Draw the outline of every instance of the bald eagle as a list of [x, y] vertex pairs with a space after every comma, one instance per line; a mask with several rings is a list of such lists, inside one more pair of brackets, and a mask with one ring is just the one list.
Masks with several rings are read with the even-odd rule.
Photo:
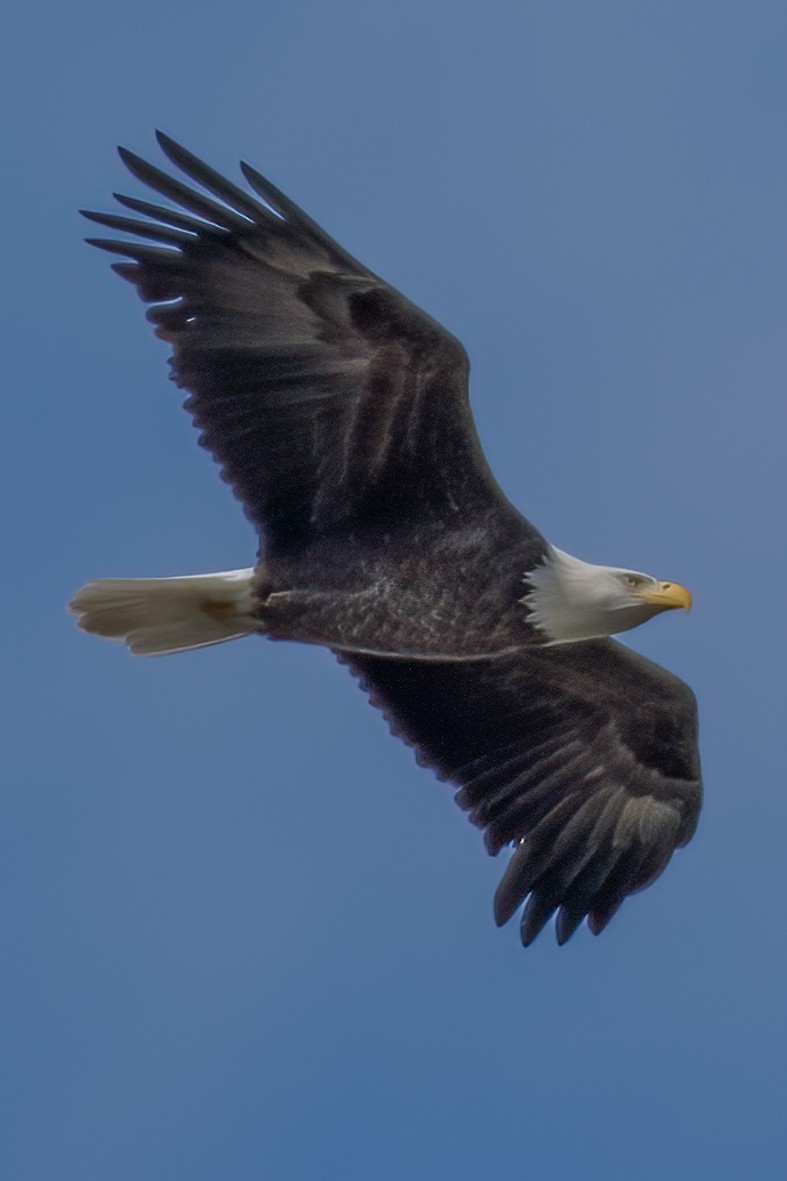
[[628, 895], [649, 885], [695, 832], [701, 801], [695, 698], [680, 679], [608, 638], [664, 611], [691, 605], [685, 588], [636, 571], [588, 564], [555, 548], [507, 501], [486, 463], [468, 404], [468, 357], [457, 339], [347, 253], [278, 189], [247, 164], [240, 165], [250, 190], [232, 183], [162, 133], [160, 148], [196, 188], [121, 148], [129, 172], [170, 203], [163, 205], [119, 194], [116, 199], [137, 217], [88, 212], [84, 216], [129, 238], [87, 240], [122, 259], [112, 268], [136, 287], [158, 336], [172, 344], [172, 379], [189, 392], [186, 407], [260, 537], [259, 560], [254, 568], [187, 577], [88, 581], [69, 604], [85, 631], [124, 641], [135, 654], [173, 653], [251, 634], [326, 646], [347, 665], [398, 736], [415, 749], [417, 760], [457, 787], [455, 799], [484, 834], [489, 853], [514, 848], [495, 896], [494, 917], [502, 925], [522, 906], [521, 939], [528, 946], [556, 911], [556, 937], [562, 945], [583, 921], [598, 935]]

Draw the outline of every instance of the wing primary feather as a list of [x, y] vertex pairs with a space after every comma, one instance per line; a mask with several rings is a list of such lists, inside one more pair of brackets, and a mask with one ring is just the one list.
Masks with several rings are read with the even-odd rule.
[[176, 210], [174, 210], [137, 198], [116, 192], [112, 195], [122, 205], [136, 212], [167, 225], [198, 235], [208, 232], [216, 232], [227, 233], [225, 228], [214, 223], [200, 218], [195, 218]]
[[174, 250], [167, 250], [139, 243], [97, 238], [85, 238], [86, 243], [110, 253], [125, 255], [139, 262], [152, 262], [156, 263], [179, 259], [180, 254]]
[[[155, 274], [145, 273], [137, 262], [120, 262], [111, 264], [111, 269], [121, 277], [134, 284], [143, 300], [154, 302], [175, 300], [182, 297], [180, 272], [173, 267], [165, 267], [161, 262], [157, 263]], [[175, 259], [179, 258], [174, 252], [170, 252]]]
[[139, 278], [139, 269], [136, 263], [122, 262], [111, 263], [111, 270], [117, 274], [123, 279], [136, 285]]
[[563, 946], [575, 932], [581, 924], [585, 916], [584, 912], [571, 911], [566, 907], [561, 905], [557, 915], [555, 927], [557, 941], [559, 946]]
[[235, 210], [247, 217], [253, 222], [258, 223], [262, 214], [263, 219], [270, 216], [269, 211], [246, 193], [196, 156], [163, 132], [157, 130], [156, 137], [161, 148], [168, 157], [176, 166]]
[[312, 231], [314, 237], [321, 241], [326, 237], [325, 232], [300, 207], [269, 180], [245, 161], [241, 161], [240, 166], [247, 181], [254, 190], [273, 211], [286, 220], [296, 222], [301, 226]]
[[157, 225], [151, 222], [144, 222], [122, 216], [86, 210], [79, 210], [80, 214], [89, 220], [112, 229], [136, 235], [177, 247], [196, 240], [195, 234]]
[[542, 930], [556, 909], [556, 904], [552, 898], [534, 892], [529, 897], [523, 913], [520, 928], [520, 935], [523, 946], [528, 947], [535, 939]]
[[627, 894], [632, 892], [633, 884], [648, 859], [648, 850], [638, 842], [627, 846], [619, 844], [620, 856], [596, 893], [589, 908], [588, 919], [588, 926], [592, 933], [597, 935], [604, 929], [622, 904]]
[[119, 147], [118, 152], [124, 164], [136, 178], [174, 202], [226, 230], [241, 234], [248, 231], [252, 223], [249, 219], [188, 187], [127, 149]]
[[241, 161], [240, 167], [248, 183], [274, 212], [285, 219], [286, 224], [294, 226], [314, 243], [330, 252], [333, 257], [334, 262], [363, 276], [374, 277], [371, 271], [333, 239], [306, 213], [276, 186], [245, 161]]
[[592, 909], [588, 915], [588, 927], [593, 935], [599, 936], [617, 912], [625, 899], [625, 892], [607, 898]]
[[530, 856], [530, 850], [524, 847], [524, 842], [520, 842], [512, 855], [495, 892], [493, 903], [493, 912], [496, 925], [501, 926], [508, 922], [527, 896], [529, 885], [528, 863]]
[[[528, 893], [532, 892], [551, 902], [553, 910], [564, 902], [567, 890], [597, 857], [598, 845], [591, 816], [599, 811], [599, 802], [593, 795], [577, 806], [575, 794], [554, 809], [520, 844], [513, 854], [495, 896], [495, 918], [499, 925], [508, 920]], [[562, 825], [556, 837], [552, 836], [556, 824]], [[565, 811], [574, 813], [564, 822]]]
[[[564, 942], [581, 922], [591, 908], [595, 897], [617, 862], [621, 855], [621, 850], [607, 847], [595, 856], [576, 877], [565, 892], [561, 900], [561, 922], [566, 931]], [[558, 926], [558, 941], [561, 942], [561, 927]]]
[[[530, 891], [536, 889], [540, 880], [553, 863], [559, 865], [566, 851], [558, 845], [564, 833], [569, 833], [566, 842], [569, 854], [572, 834], [580, 825], [576, 824], [577, 802], [577, 793], [569, 793], [556, 801], [547, 813], [543, 814], [517, 846], [495, 894], [494, 905], [495, 920], [500, 925], [508, 920]], [[559, 899], [555, 903], [553, 909], [557, 906]], [[593, 801], [588, 801], [585, 808]]]
[[240, 167], [246, 180], [252, 188], [275, 213], [282, 218], [299, 222], [304, 225], [308, 225], [322, 236], [323, 232], [302, 209], [256, 169], [245, 161], [241, 160]]

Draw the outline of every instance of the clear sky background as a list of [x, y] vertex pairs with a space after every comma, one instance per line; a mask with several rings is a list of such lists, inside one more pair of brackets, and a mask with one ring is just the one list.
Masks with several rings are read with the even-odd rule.
[[[2, 1062], [0, 1174], [15, 1181], [280, 1181], [520, 1178], [549, 1181], [780, 1178], [784, 1171], [787, 798], [785, 794], [785, 375], [787, 371], [787, 8], [782, 2], [366, 2], [58, 4], [32, 1], [6, 18], [2, 47], [3, 257], [4, 762], [0, 863]], [[529, 951], [491, 921], [491, 897], [502, 868], [430, 773], [420, 770], [328, 653], [252, 640], [149, 663], [78, 632], [63, 610], [70, 592], [89, 577], [186, 573], [250, 565], [256, 540], [189, 424], [136, 296], [82, 240], [78, 206], [109, 209], [112, 189], [142, 194], [113, 153], [118, 142], [157, 160], [156, 125], [234, 177], [241, 155], [269, 175], [348, 248], [462, 338], [472, 356], [474, 405], [486, 451], [506, 492], [555, 543], [587, 559], [644, 569], [692, 588], [695, 612], [662, 617], [629, 637], [633, 646], [690, 681], [700, 698], [707, 801], [698, 835], [653, 889], [629, 901], [599, 940], [583, 929], [561, 950], [549, 930]]]

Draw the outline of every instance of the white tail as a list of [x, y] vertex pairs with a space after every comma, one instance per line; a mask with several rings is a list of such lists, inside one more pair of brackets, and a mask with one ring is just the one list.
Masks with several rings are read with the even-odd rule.
[[253, 577], [254, 568], [209, 574], [157, 579], [111, 579], [90, 581], [77, 591], [69, 604], [69, 610], [78, 617], [78, 625], [87, 632], [125, 642], [133, 654], [160, 655], [216, 644], [260, 631], [260, 621], [254, 617]]

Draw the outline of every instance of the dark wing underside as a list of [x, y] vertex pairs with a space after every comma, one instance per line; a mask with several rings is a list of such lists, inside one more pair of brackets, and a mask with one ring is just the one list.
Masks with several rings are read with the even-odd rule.
[[695, 698], [682, 681], [618, 644], [607, 640], [535, 649], [495, 660], [458, 662], [400, 661], [362, 656], [340, 657], [360, 679], [372, 702], [384, 711], [394, 733], [415, 748], [418, 760], [458, 786], [457, 801], [484, 834], [491, 854], [514, 842], [515, 849], [495, 897], [495, 917], [502, 925], [527, 898], [521, 924], [522, 941], [529, 945], [557, 909], [557, 940], [564, 943], [586, 916], [594, 934], [603, 929], [627, 895], [648, 885], [664, 870], [675, 848], [689, 841], [695, 830], [701, 803]]
[[169, 158], [213, 197], [186, 185], [123, 149], [120, 154], [132, 173], [175, 205], [170, 208], [119, 195], [117, 199], [141, 218], [86, 213], [91, 220], [147, 242], [92, 239], [93, 244], [128, 258], [113, 269], [135, 284], [159, 336], [173, 344], [173, 379], [192, 393], [186, 404], [249, 515], [274, 545], [294, 546], [348, 525], [396, 523], [406, 517], [451, 519], [504, 500], [485, 463], [468, 404], [466, 355], [459, 341], [351, 257], [269, 182], [244, 164], [245, 179], [262, 200], [235, 186], [165, 136], [158, 137]]

